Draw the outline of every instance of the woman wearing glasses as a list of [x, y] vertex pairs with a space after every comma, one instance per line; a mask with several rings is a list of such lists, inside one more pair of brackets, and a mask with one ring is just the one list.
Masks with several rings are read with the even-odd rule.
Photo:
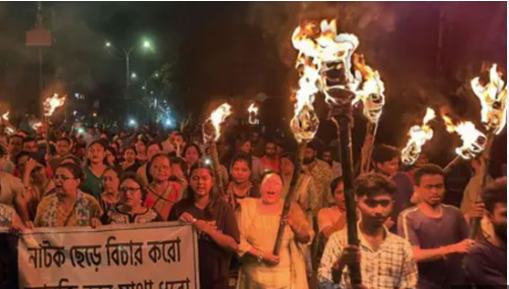
[[119, 201], [116, 206], [113, 206], [104, 216], [101, 223], [106, 224], [123, 224], [136, 223], [141, 224], [162, 221], [161, 217], [152, 209], [148, 209], [143, 205], [147, 195], [146, 192], [142, 187], [142, 181], [133, 173], [127, 173], [121, 176], [119, 191]]
[[79, 189], [83, 176], [82, 168], [72, 163], [66, 163], [60, 165], [57, 169], [54, 176], [55, 189], [55, 193], [43, 198], [38, 207], [34, 223], [28, 222], [26, 226], [30, 228], [37, 227], [62, 227], [85, 226], [90, 226], [93, 218], [98, 218], [102, 215], [102, 211], [98, 202], [93, 196], [83, 193]]

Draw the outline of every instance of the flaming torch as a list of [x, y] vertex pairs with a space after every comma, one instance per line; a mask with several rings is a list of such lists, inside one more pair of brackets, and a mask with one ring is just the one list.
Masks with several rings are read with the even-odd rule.
[[[319, 73], [319, 83], [325, 95], [326, 101], [330, 108], [330, 115], [337, 126], [338, 130], [339, 151], [341, 156], [341, 161], [344, 181], [347, 222], [348, 244], [353, 245], [358, 245], [356, 207], [354, 198], [352, 154], [351, 147], [352, 101], [358, 97], [358, 91], [363, 79], [362, 73], [352, 66], [352, 57], [359, 44], [359, 40], [355, 35], [343, 33], [338, 34], [335, 20], [329, 22], [325, 20], [319, 25], [314, 21], [295, 30], [292, 39], [294, 46], [300, 50], [299, 57], [301, 63], [311, 62]], [[352, 286], [362, 284], [360, 264], [356, 263], [349, 267]]]
[[429, 125], [429, 122], [435, 118], [435, 113], [433, 109], [427, 107], [427, 111], [421, 126], [417, 125], [411, 127], [408, 133], [410, 138], [406, 146], [402, 151], [402, 162], [408, 165], [414, 164], [417, 160], [422, 150], [422, 146], [433, 137], [433, 131]]
[[227, 117], [231, 115], [231, 107], [228, 103], [224, 103], [211, 113], [210, 117], [207, 119], [203, 125], [202, 131], [205, 143], [208, 143], [210, 146], [213, 165], [216, 175], [216, 181], [218, 188], [219, 192], [224, 195], [224, 185], [221, 176], [220, 171], [220, 167], [216, 142], [219, 140], [221, 133], [221, 124], [225, 121]]
[[359, 71], [362, 76], [363, 81], [358, 91], [356, 91], [356, 96], [352, 103], [354, 106], [358, 101], [363, 101], [363, 113], [368, 120], [366, 128], [366, 134], [364, 143], [362, 149], [360, 169], [360, 174], [369, 172], [374, 141], [378, 127], [378, 123], [380, 118], [385, 101], [384, 91], [385, 89], [384, 84], [381, 80], [378, 71], [374, 71], [371, 67], [365, 64], [364, 56], [355, 54], [353, 56], [353, 64], [357, 71]]
[[258, 113], [259, 109], [256, 105], [254, 101], [253, 103], [251, 103], [248, 109], [249, 119], [248, 121], [250, 125], [255, 125], [259, 124]]
[[[481, 107], [481, 120], [487, 131], [487, 139], [484, 150], [481, 156], [483, 160], [481, 169], [484, 175], [482, 180], [480, 192], [486, 185], [490, 160], [490, 155], [495, 136], [499, 134], [506, 125], [507, 117], [507, 87], [501, 76], [503, 76], [497, 70], [497, 64], [492, 64], [490, 68], [485, 64], [483, 64], [481, 76], [474, 78], [471, 82], [471, 86], [473, 91], [480, 101]], [[473, 239], [476, 237], [480, 227], [480, 218], [474, 218], [471, 222], [470, 238]], [[481, 194], [476, 195], [476, 203], [481, 202]]]
[[50, 155], [49, 134], [49, 119], [57, 108], [63, 106], [65, 102], [66, 96], [60, 97], [58, 94], [54, 93], [52, 97], [49, 97], [45, 99], [43, 103], [45, 122], [47, 130], [46, 133], [46, 153]]
[[7, 111], [7, 112], [3, 114], [1, 120], [3, 127], [3, 128], [8, 135], [11, 135], [15, 133], [16, 131], [15, 127], [10, 123], [9, 117], [10, 111]]
[[[314, 100], [314, 96], [319, 90], [319, 72], [313, 63], [306, 61], [301, 56], [297, 60], [297, 67], [299, 67], [301, 73], [299, 81], [299, 88], [295, 95], [296, 101], [294, 109], [294, 116], [290, 122], [290, 126], [298, 145], [297, 152], [295, 155], [294, 164], [295, 164], [290, 185], [289, 193], [286, 195], [273, 253], [275, 255], [279, 255], [282, 240], [286, 225], [283, 221], [288, 215], [290, 211], [292, 201], [298, 188], [296, 187], [298, 180], [305, 147], [312, 140], [318, 129], [319, 125], [319, 120], [314, 110], [313, 104]], [[294, 42], [295, 48], [302, 48]]]

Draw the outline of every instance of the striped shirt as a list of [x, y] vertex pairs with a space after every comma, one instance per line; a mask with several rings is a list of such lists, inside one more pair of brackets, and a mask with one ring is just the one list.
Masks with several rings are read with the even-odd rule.
[[[386, 237], [377, 250], [373, 250], [358, 228], [358, 234], [360, 242], [361, 254], [361, 260], [360, 264], [363, 283], [368, 289], [374, 289], [415, 288], [418, 280], [418, 274], [415, 260], [410, 245], [407, 241], [385, 229]], [[340, 280], [333, 280], [333, 269], [339, 260], [342, 253], [343, 248], [348, 245], [347, 231], [346, 228], [331, 235], [326, 245], [318, 272], [318, 276], [319, 288], [323, 289], [342, 288], [352, 288], [348, 269], [346, 266], [341, 273]]]

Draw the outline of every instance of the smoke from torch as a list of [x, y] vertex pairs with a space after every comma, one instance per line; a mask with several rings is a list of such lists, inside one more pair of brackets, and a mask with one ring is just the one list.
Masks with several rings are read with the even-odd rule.
[[254, 102], [252, 103], [251, 103], [248, 109], [249, 119], [249, 124], [253, 125], [257, 125], [259, 123], [258, 114], [259, 109]]
[[472, 78], [471, 85], [473, 91], [479, 99], [481, 104], [481, 119], [487, 130], [496, 134], [499, 134], [506, 125], [507, 111], [507, 105], [506, 101], [507, 97], [507, 87], [501, 77], [501, 75], [497, 71], [497, 65], [494, 63], [488, 71], [484, 71], [484, 73], [488, 72], [489, 80], [485, 85], [483, 85], [480, 77]]
[[46, 99], [43, 104], [44, 106], [44, 114], [46, 117], [50, 117], [58, 107], [60, 107], [64, 105], [66, 96], [60, 97], [55, 93], [53, 96]]
[[422, 146], [433, 137], [433, 132], [432, 128], [427, 124], [434, 119], [436, 115], [433, 109], [427, 107], [427, 111], [422, 123], [422, 125], [416, 125], [411, 127], [408, 134], [410, 138], [406, 146], [402, 151], [402, 160], [406, 165], [410, 165], [415, 163], [419, 156], [422, 151]]
[[224, 103], [211, 113], [210, 117], [206, 120], [203, 126], [203, 135], [205, 142], [217, 141], [220, 137], [221, 129], [221, 124], [225, 121], [227, 117], [231, 115], [231, 107], [228, 103]]
[[446, 125], [447, 131], [451, 133], [456, 132], [461, 138], [463, 142], [461, 147], [456, 148], [456, 154], [467, 160], [474, 158], [481, 153], [485, 148], [487, 140], [486, 136], [481, 132], [476, 129], [474, 124], [468, 121], [459, 123], [460, 124], [456, 125], [452, 122], [451, 118], [445, 115], [441, 115]]

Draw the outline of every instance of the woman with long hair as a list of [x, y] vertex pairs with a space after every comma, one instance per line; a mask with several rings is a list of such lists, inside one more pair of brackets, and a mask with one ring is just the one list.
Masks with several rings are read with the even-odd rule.
[[183, 156], [187, 163], [188, 168], [191, 168], [202, 156], [202, 152], [200, 148], [197, 144], [192, 143], [187, 145], [186, 145], [183, 151]]
[[110, 167], [119, 168], [120, 166], [119, 162], [117, 158], [117, 153], [116, 149], [112, 146], [110, 146], [106, 148], [105, 153], [105, 160], [106, 164]]
[[140, 166], [140, 164], [138, 160], [137, 159], [137, 150], [133, 147], [129, 147], [124, 150], [124, 161], [121, 166], [123, 171], [126, 172], [132, 172], [136, 173], [136, 172]]
[[233, 209], [220, 197], [218, 192], [214, 188], [214, 183], [215, 179], [213, 169], [202, 161], [197, 161], [190, 171], [189, 185], [186, 197], [173, 206], [169, 219], [170, 221], [174, 221], [178, 220], [182, 222], [192, 224], [195, 229], [199, 232], [198, 236], [200, 284], [202, 289], [220, 289], [229, 288], [228, 283], [229, 267], [232, 255], [237, 248], [239, 237], [239, 232]]
[[[136, 174], [140, 179], [143, 183], [144, 187], [153, 181], [151, 180], [149, 169], [150, 165], [150, 161], [140, 166], [136, 172]], [[163, 149], [161, 144], [157, 142], [150, 142], [147, 148], [147, 154], [148, 160], [152, 160], [153, 157], [158, 154], [162, 152], [162, 148]]]
[[148, 158], [147, 151], [149, 141], [148, 140], [145, 136], [141, 135], [139, 135], [137, 139], [135, 144], [136, 154], [136, 160], [141, 164], [143, 164], [149, 161], [150, 159]]
[[85, 192], [90, 192], [98, 201], [102, 192], [102, 176], [107, 166], [104, 161], [105, 155], [106, 146], [103, 141], [93, 141], [88, 148], [87, 161], [87, 165], [83, 170], [85, 177], [85, 179], [82, 186]]
[[[55, 184], [47, 175], [43, 164], [32, 158], [28, 154], [24, 155], [21, 152], [16, 159], [18, 166], [21, 167], [22, 179], [25, 189], [25, 194], [23, 198], [27, 205], [30, 220], [34, 220], [39, 203], [44, 197], [54, 192]], [[23, 165], [19, 165], [22, 161]]]
[[105, 214], [102, 219], [102, 224], [125, 224], [134, 223], [143, 224], [153, 222], [162, 221], [162, 218], [155, 211], [144, 206], [145, 199], [147, 194], [143, 187], [141, 181], [134, 173], [130, 172], [121, 176], [119, 190], [119, 199], [118, 203], [110, 208]]
[[94, 218], [98, 218], [102, 215], [102, 211], [98, 202], [94, 197], [80, 191], [79, 187], [83, 179], [83, 173], [81, 167], [71, 163], [66, 163], [59, 166], [56, 171], [54, 176], [55, 188], [55, 193], [44, 198], [40, 203], [38, 207], [34, 223], [28, 222], [26, 226], [30, 228], [37, 227], [62, 227], [85, 226], [90, 226]]
[[103, 191], [100, 197], [99, 202], [104, 213], [108, 212], [110, 208], [114, 207], [117, 203], [119, 198], [118, 187], [119, 189], [119, 177], [120, 173], [117, 169], [112, 167], [108, 167], [104, 172], [102, 177], [103, 181]]
[[170, 158], [164, 154], [156, 154], [152, 159], [149, 167], [152, 178], [152, 182], [147, 187], [148, 196], [145, 201], [146, 206], [155, 210], [163, 219], [167, 219], [174, 204], [181, 200], [182, 192], [180, 184], [170, 180], [171, 174], [172, 174]]
[[253, 198], [259, 198], [260, 194], [258, 186], [252, 183], [251, 180], [252, 169], [251, 156], [246, 154], [239, 154], [235, 156], [234, 155], [230, 169], [231, 181], [228, 186], [226, 190], [226, 194], [227, 200], [231, 207], [235, 210], [237, 210], [239, 205], [238, 204], [239, 200], [250, 197]]
[[287, 288], [308, 289], [304, 256], [298, 244], [309, 244], [313, 239], [313, 231], [299, 206], [293, 203], [287, 218], [283, 221], [287, 223], [283, 236], [280, 249], [277, 255], [272, 254], [275, 244], [281, 219], [284, 202], [281, 198], [283, 183], [280, 175], [271, 171], [264, 175], [260, 188], [261, 194], [261, 199], [246, 198], [240, 202], [241, 212], [239, 220], [240, 240], [238, 251], [242, 263], [238, 288], [242, 289], [267, 288]]

